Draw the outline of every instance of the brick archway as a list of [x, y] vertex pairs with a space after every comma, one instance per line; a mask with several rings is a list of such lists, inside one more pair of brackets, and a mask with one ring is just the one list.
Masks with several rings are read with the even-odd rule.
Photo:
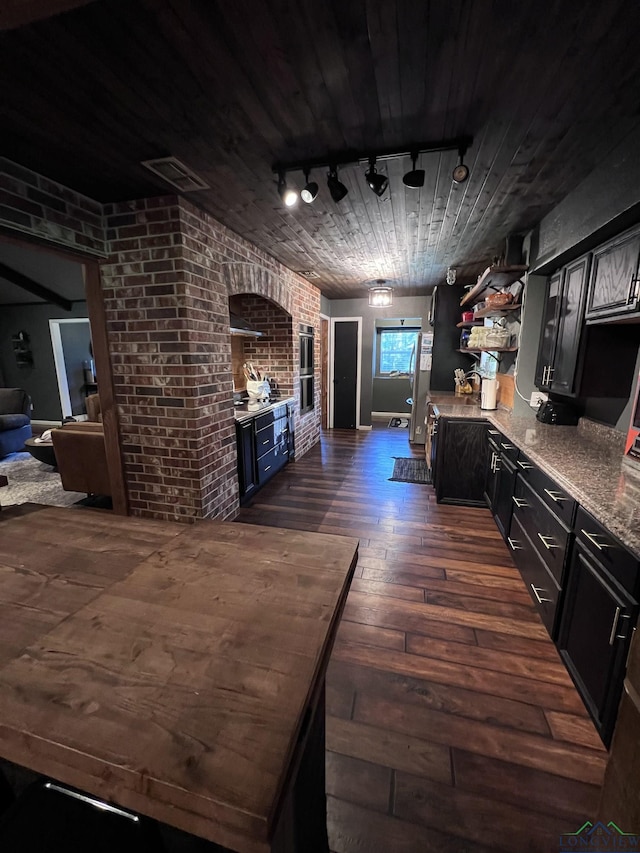
[[277, 305], [289, 314], [293, 316], [294, 300], [291, 288], [287, 286], [284, 277], [264, 267], [248, 261], [229, 261], [222, 264], [224, 281], [229, 295], [251, 294], [264, 297]]

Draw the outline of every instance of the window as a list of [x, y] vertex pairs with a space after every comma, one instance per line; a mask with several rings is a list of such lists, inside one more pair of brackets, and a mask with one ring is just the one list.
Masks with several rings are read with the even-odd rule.
[[415, 328], [399, 327], [395, 328], [378, 328], [377, 367], [377, 374], [383, 376], [395, 373], [407, 374], [412, 373], [415, 367], [417, 342], [419, 330]]
[[312, 326], [300, 324], [299, 331], [300, 359], [300, 415], [310, 411], [314, 408], [314, 330]]

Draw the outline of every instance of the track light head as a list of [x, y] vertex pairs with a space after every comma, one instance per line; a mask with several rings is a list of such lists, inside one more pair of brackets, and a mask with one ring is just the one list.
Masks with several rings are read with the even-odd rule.
[[348, 191], [347, 187], [339, 181], [336, 167], [331, 167], [327, 177], [327, 185], [333, 200], [336, 203], [340, 201], [347, 195]]
[[379, 197], [383, 195], [388, 186], [389, 181], [387, 176], [379, 173], [377, 173], [375, 166], [376, 157], [369, 158], [369, 169], [365, 174], [365, 178], [370, 189]]
[[463, 158], [466, 150], [461, 148], [459, 151], [459, 163], [454, 169], [452, 175], [453, 181], [456, 183], [462, 183], [466, 181], [469, 176], [469, 168], [463, 162]]
[[404, 185], [410, 188], [419, 189], [424, 185], [425, 175], [425, 169], [416, 169], [417, 158], [418, 156], [416, 152], [411, 154], [413, 169], [405, 174], [403, 177], [403, 181]]
[[278, 179], [278, 192], [285, 206], [290, 207], [296, 204], [298, 199], [298, 194], [297, 190], [288, 187], [287, 185], [284, 171], [280, 171]]
[[308, 204], [312, 203], [316, 198], [319, 191], [318, 183], [309, 180], [310, 170], [306, 169], [304, 172], [305, 178], [305, 185], [300, 194], [303, 201]]

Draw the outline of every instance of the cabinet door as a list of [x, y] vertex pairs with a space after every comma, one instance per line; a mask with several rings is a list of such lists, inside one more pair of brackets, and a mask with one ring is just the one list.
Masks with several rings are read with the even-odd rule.
[[561, 394], [570, 395], [574, 393], [574, 380], [576, 375], [583, 322], [590, 260], [590, 254], [579, 259], [565, 268], [558, 313], [556, 342], [551, 371], [550, 390]]
[[487, 432], [488, 437], [487, 446], [487, 464], [484, 497], [490, 509], [495, 513], [495, 508], [499, 476], [499, 467], [498, 463], [500, 454], [498, 444], [501, 434], [495, 429], [489, 428]]
[[486, 475], [487, 444], [486, 439], [487, 421], [472, 421], [465, 419], [441, 418], [436, 465], [436, 495], [438, 502], [486, 506], [484, 495]]
[[592, 270], [587, 305], [586, 316], [588, 320], [599, 319], [636, 312], [639, 307], [640, 281], [638, 277], [638, 267], [640, 256], [640, 233], [636, 230], [606, 244], [594, 252]]
[[255, 445], [254, 420], [250, 419], [236, 424], [238, 468], [238, 475], [241, 499], [257, 488], [257, 479]]
[[559, 648], [563, 659], [604, 741], [608, 746], [612, 733], [623, 684], [625, 660], [633, 625], [637, 616], [637, 606], [594, 559], [577, 543], [569, 568], [569, 578], [559, 637]]
[[541, 389], [549, 389], [551, 380], [558, 325], [558, 318], [561, 300], [562, 271], [558, 271], [549, 280], [548, 290], [545, 302], [544, 316], [535, 375], [534, 384]]
[[509, 459], [503, 452], [498, 461], [499, 467], [499, 473], [498, 484], [494, 509], [494, 515], [497, 527], [505, 540], [509, 536], [513, 507], [513, 497], [516, 479], [516, 469], [513, 463]]

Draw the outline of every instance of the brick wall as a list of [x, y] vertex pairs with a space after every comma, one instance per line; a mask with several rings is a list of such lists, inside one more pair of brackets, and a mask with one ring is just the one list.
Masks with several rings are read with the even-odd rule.
[[0, 157], [0, 227], [38, 237], [50, 243], [95, 255], [105, 255], [105, 247], [102, 205], [15, 163]]
[[[133, 514], [186, 521], [198, 517], [232, 518], [238, 508], [228, 303], [229, 295], [248, 294], [264, 297], [291, 315], [293, 355], [290, 384], [298, 401], [298, 323], [316, 327], [316, 366], [319, 362], [319, 290], [185, 200], [172, 196], [102, 206], [13, 163], [0, 160], [0, 226], [93, 255], [107, 255], [101, 267], [109, 343], [130, 507]], [[316, 409], [296, 420], [296, 456], [301, 456], [318, 441], [320, 428], [319, 366], [316, 371]]]

